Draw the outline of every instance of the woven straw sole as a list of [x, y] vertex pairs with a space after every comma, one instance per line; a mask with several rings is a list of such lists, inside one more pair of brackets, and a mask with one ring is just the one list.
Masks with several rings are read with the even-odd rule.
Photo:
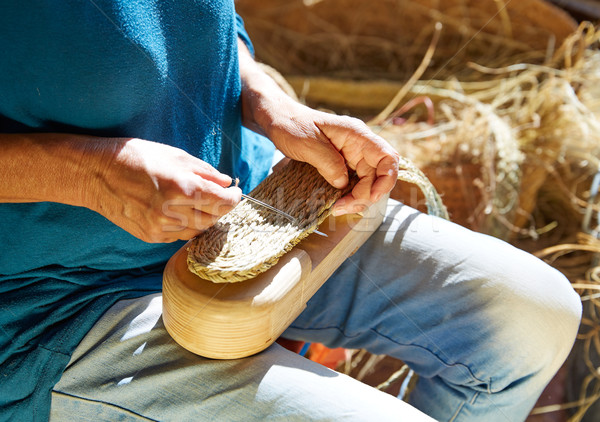
[[[224, 216], [214, 225], [193, 240], [188, 250], [188, 267], [191, 272], [203, 278], [217, 283], [242, 281], [254, 277], [275, 265], [281, 256], [318, 227], [321, 222], [329, 215], [330, 208], [345, 192], [332, 187], [311, 165], [296, 161], [290, 161], [282, 170], [272, 174], [263, 181], [250, 195], [254, 198], [285, 212], [296, 219], [295, 224], [284, 217], [250, 201], [244, 199], [230, 212]], [[351, 183], [345, 191], [353, 187]]]
[[[249, 195], [296, 218], [295, 223], [276, 213], [247, 200], [242, 201], [230, 212], [224, 216], [214, 225], [190, 242], [187, 261], [189, 270], [200, 277], [217, 283], [236, 282], [243, 281], [254, 277], [270, 268], [278, 262], [279, 258], [316, 229], [321, 222], [329, 215], [331, 207], [342, 196], [353, 188], [357, 181], [357, 177], [352, 177], [347, 187], [343, 191], [333, 187], [309, 164], [291, 160], [284, 168], [270, 175]], [[447, 212], [437, 192], [423, 173], [409, 161], [401, 156], [399, 167], [398, 179], [416, 185], [424, 194], [428, 213], [448, 219]]]

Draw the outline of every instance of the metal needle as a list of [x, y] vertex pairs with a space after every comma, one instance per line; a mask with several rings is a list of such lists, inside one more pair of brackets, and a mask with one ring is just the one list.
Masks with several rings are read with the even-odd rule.
[[242, 194], [242, 198], [246, 199], [256, 204], [264, 207], [282, 216], [283, 216], [292, 222], [292, 223], [297, 225], [298, 223], [297, 219], [282, 211], [265, 203], [261, 201], [251, 197], [245, 194]]

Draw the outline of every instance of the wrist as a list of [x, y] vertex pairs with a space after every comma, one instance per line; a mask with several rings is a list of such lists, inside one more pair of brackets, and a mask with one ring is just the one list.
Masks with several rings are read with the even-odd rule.
[[67, 155], [71, 157], [71, 173], [79, 180], [73, 191], [75, 205], [83, 206], [103, 214], [103, 199], [111, 190], [111, 170], [114, 166], [116, 157], [125, 146], [125, 140], [118, 138], [77, 137], [73, 139], [66, 145], [69, 150]]
[[240, 74], [242, 85], [241, 99], [242, 105], [242, 121], [243, 125], [253, 130], [270, 138], [273, 126], [279, 116], [290, 107], [290, 103], [295, 103], [268, 74], [263, 71], [250, 55], [244, 45], [240, 50]]
[[54, 169], [50, 183], [45, 185], [46, 190], [42, 195], [52, 201], [94, 209], [97, 201], [98, 183], [101, 179], [102, 150], [98, 144], [103, 141], [98, 138], [77, 135], [63, 134], [48, 134], [46, 139], [39, 140], [38, 146], [43, 152], [49, 167]]

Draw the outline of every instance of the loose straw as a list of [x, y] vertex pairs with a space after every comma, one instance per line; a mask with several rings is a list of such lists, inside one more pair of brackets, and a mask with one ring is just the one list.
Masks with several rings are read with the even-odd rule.
[[428, 48], [419, 66], [414, 73], [390, 102], [369, 124], [374, 125], [381, 125], [398, 106], [400, 102], [410, 90], [413, 86], [421, 77], [429, 65], [440, 37], [442, 26], [441, 22], [436, 22], [435, 26], [435, 30]]

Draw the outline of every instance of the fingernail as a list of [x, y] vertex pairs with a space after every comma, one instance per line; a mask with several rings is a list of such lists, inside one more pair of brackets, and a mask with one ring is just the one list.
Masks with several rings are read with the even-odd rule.
[[345, 187], [347, 183], [347, 176], [343, 176], [339, 178], [335, 180], [334, 180], [333, 184], [336, 188], [340, 189]]
[[379, 193], [374, 194], [372, 202], [377, 202], [382, 198], [383, 194], [384, 193], [379, 192]]
[[354, 206], [353, 211], [354, 213], [359, 214], [362, 216], [364, 211], [368, 208], [366, 207], [368, 206], [361, 204]]

